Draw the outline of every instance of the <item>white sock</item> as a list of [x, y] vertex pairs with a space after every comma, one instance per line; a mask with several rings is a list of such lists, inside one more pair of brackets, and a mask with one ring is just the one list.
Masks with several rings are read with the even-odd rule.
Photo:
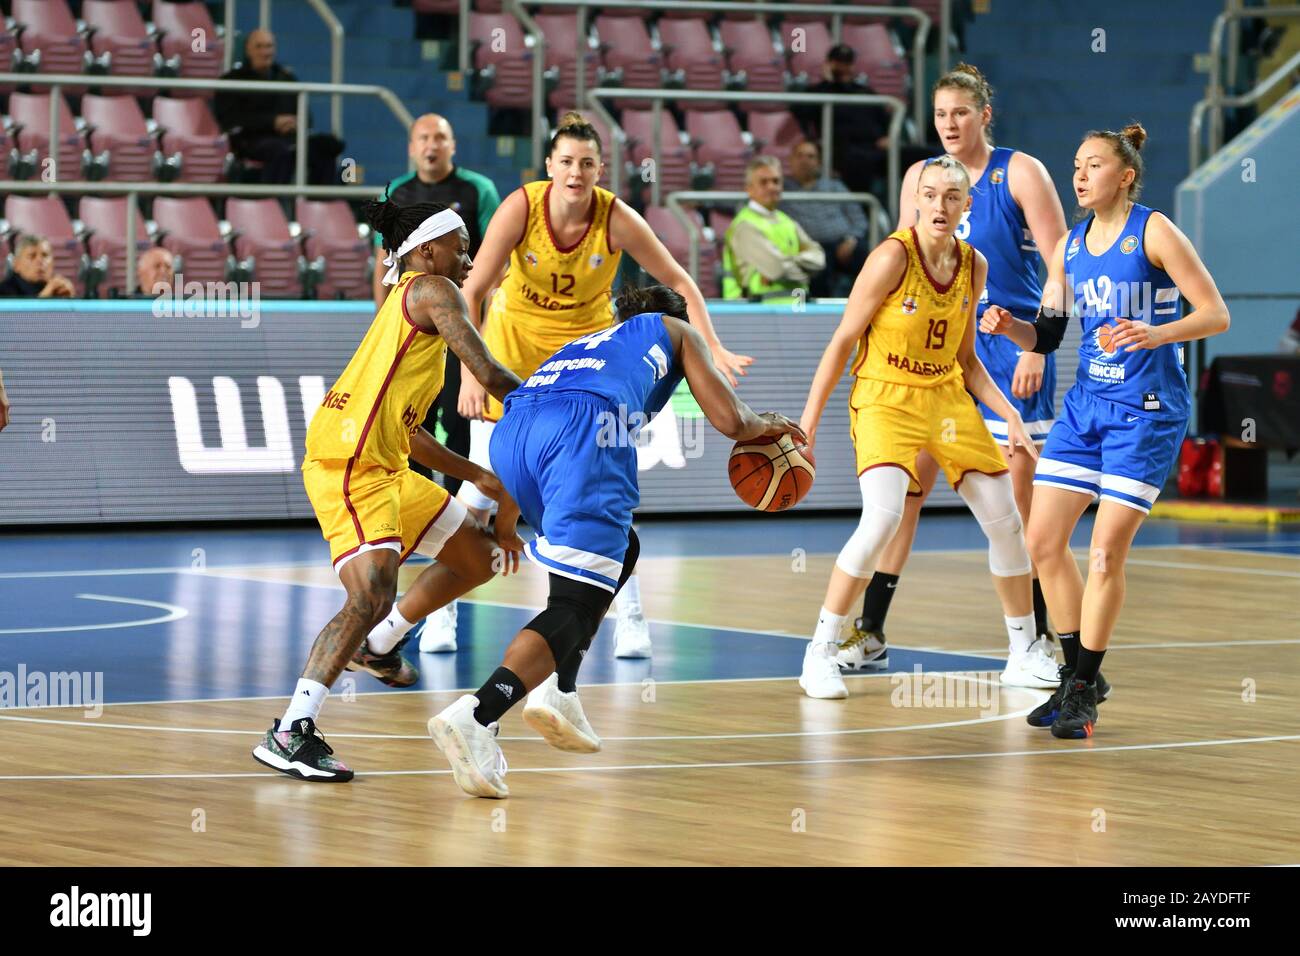
[[278, 731], [287, 732], [296, 720], [306, 717], [316, 720], [328, 694], [329, 690], [325, 685], [305, 678], [299, 678], [293, 696], [286, 711], [279, 724]]
[[848, 615], [836, 615], [823, 606], [820, 611], [818, 621], [812, 641], [812, 645], [832, 644], [837, 650], [839, 642], [839, 636]]
[[634, 573], [630, 575], [617, 595], [617, 609], [619, 617], [639, 617], [642, 613], [638, 576]]
[[395, 601], [392, 609], [386, 619], [374, 627], [367, 638], [368, 645], [373, 653], [381, 655], [388, 653], [410, 629], [414, 623], [406, 620], [401, 614]]
[[1027, 652], [1036, 638], [1035, 619], [1032, 610], [1028, 615], [1017, 617], [1005, 617], [1011, 652], [1017, 654]]

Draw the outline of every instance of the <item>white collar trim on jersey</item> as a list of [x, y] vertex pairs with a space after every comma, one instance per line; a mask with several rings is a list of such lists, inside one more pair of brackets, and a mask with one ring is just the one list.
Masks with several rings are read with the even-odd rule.
[[400, 279], [401, 273], [399, 264], [403, 256], [423, 243], [435, 239], [464, 227], [464, 221], [455, 210], [444, 209], [425, 220], [402, 244], [395, 253], [389, 252], [383, 264], [390, 267], [383, 280], [385, 286], [395, 285]]

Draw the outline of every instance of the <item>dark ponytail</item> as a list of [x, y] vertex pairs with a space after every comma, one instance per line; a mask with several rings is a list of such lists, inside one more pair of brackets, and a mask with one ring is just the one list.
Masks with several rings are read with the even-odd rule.
[[650, 312], [659, 312], [688, 321], [686, 301], [683, 296], [671, 288], [661, 285], [655, 285], [643, 287], [629, 285], [623, 287], [616, 300], [616, 322], [623, 322], [638, 314]]
[[367, 221], [373, 230], [381, 236], [386, 250], [395, 253], [405, 241], [425, 220], [448, 207], [440, 203], [425, 202], [402, 206], [391, 200], [386, 192], [382, 198], [369, 202], [363, 210]]

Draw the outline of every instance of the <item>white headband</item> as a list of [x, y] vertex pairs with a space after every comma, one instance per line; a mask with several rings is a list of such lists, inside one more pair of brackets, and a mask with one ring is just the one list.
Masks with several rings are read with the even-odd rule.
[[464, 227], [464, 221], [453, 209], [444, 209], [425, 220], [402, 244], [395, 253], [390, 251], [383, 264], [390, 267], [383, 280], [383, 285], [390, 286], [397, 284], [401, 275], [399, 263], [403, 256], [423, 243], [435, 239]]

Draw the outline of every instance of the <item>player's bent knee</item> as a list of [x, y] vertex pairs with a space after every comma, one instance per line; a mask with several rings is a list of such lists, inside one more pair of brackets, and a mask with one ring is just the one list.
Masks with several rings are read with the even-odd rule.
[[989, 541], [989, 565], [991, 573], [998, 577], [1012, 577], [1030, 573], [1032, 566], [1024, 538], [1021, 518], [1017, 511], [987, 523], [981, 521], [981, 526]]
[[546, 608], [533, 619], [527, 627], [541, 635], [548, 646], [557, 665], [585, 641], [594, 635], [611, 602], [612, 594], [602, 588], [551, 574], [551, 591]]
[[865, 504], [858, 526], [837, 557], [836, 565], [847, 574], [856, 578], [869, 578], [880, 555], [893, 537], [902, 521], [902, 512], [872, 504]]

